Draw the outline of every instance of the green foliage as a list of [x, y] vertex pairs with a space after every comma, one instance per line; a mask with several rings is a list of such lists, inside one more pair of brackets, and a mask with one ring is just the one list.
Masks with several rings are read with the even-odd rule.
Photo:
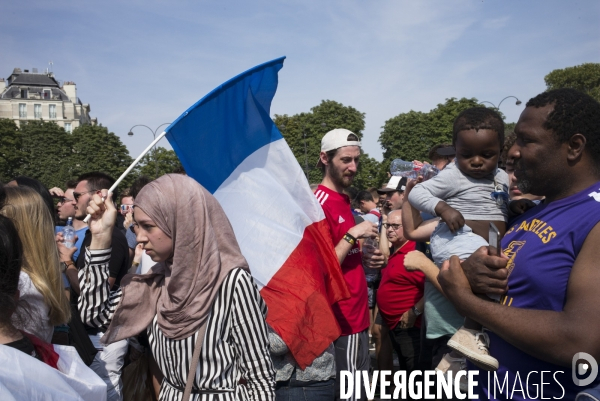
[[[155, 179], [163, 175], [176, 172], [182, 170], [183, 168], [179, 159], [173, 150], [168, 150], [162, 147], [158, 147], [144, 156], [140, 162], [139, 166], [136, 170], [137, 175], [144, 175]], [[154, 161], [158, 159], [158, 164]], [[158, 175], [157, 172], [157, 164], [158, 166]]]
[[37, 179], [49, 188], [56, 186], [62, 187], [67, 180], [73, 178], [72, 145], [71, 135], [55, 123], [38, 120], [21, 122], [20, 131], [22, 140], [23, 162], [17, 171], [18, 175], [28, 176]]
[[600, 101], [600, 63], [585, 63], [580, 65], [551, 71], [544, 79], [548, 90], [563, 88], [573, 88], [584, 92]]
[[13, 120], [7, 119], [0, 119], [0, 182], [6, 183], [18, 175], [18, 171], [23, 162], [23, 158], [21, 134]]
[[[71, 177], [76, 177], [81, 174], [93, 171], [99, 171], [107, 174], [117, 179], [133, 161], [127, 149], [118, 136], [111, 132], [105, 127], [101, 126], [84, 125], [75, 129], [71, 135], [72, 145], [72, 153], [70, 160], [72, 167]], [[130, 175], [122, 182], [121, 187], [126, 187], [136, 178]]]
[[[340, 103], [330, 100], [324, 100], [317, 106], [313, 107], [309, 113], [301, 113], [293, 116], [283, 115], [275, 115], [274, 121], [286, 140], [298, 162], [307, 175], [309, 183], [319, 183], [323, 180], [321, 170], [315, 167], [319, 157], [322, 137], [329, 131], [336, 128], [345, 128], [355, 133], [361, 138], [365, 126], [364, 114], [350, 106], [345, 106]], [[377, 185], [376, 177], [379, 166], [377, 161], [366, 154], [362, 154], [359, 169], [353, 185], [359, 188], [364, 188]]]
[[[86, 125], [78, 127], [70, 134], [54, 122], [48, 122], [40, 120], [24, 121], [19, 129], [12, 120], [1, 119], [0, 124], [0, 155], [5, 154], [0, 160], [0, 166], [2, 173], [2, 180], [7, 181], [19, 175], [31, 177], [39, 180], [49, 188], [56, 186], [63, 188], [66, 181], [74, 179], [81, 174], [93, 171], [101, 171], [117, 179], [132, 161], [126, 148], [115, 134], [108, 131], [106, 127]], [[128, 186], [137, 177], [130, 175], [121, 186]]]

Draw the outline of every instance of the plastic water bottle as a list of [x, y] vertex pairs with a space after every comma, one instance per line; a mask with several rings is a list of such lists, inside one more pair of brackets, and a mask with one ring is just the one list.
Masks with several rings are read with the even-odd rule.
[[423, 176], [424, 181], [429, 179], [438, 174], [439, 170], [435, 167], [429, 164], [425, 164], [418, 162], [411, 162], [405, 161], [401, 159], [394, 159], [391, 164], [390, 168], [390, 172], [393, 176], [397, 176], [406, 177], [410, 179], [415, 179], [419, 176]]
[[415, 168], [415, 164], [412, 162], [405, 161], [401, 159], [394, 159], [391, 164], [390, 169], [390, 173], [394, 176], [406, 176], [412, 172], [413, 172]]
[[68, 217], [67, 223], [62, 232], [63, 236], [63, 241], [64, 245], [68, 248], [72, 248], [74, 245], [75, 230], [73, 226], [72, 217]]
[[364, 239], [363, 244], [363, 248], [368, 249], [371, 253], [375, 251], [375, 250], [379, 248], [379, 241], [378, 237], [369, 237]]

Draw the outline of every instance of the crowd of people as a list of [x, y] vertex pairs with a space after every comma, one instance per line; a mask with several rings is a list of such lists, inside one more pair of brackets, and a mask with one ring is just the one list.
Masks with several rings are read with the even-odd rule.
[[[222, 207], [212, 195], [186, 174], [167, 174], [153, 181], [141, 176], [129, 189], [107, 193], [115, 179], [99, 171], [83, 174], [61, 188], [48, 189], [34, 178], [20, 177], [0, 187], [0, 354], [16, 348], [22, 358], [59, 369], [51, 344], [75, 347], [83, 369], [92, 370], [101, 384], [101, 399], [115, 400], [130, 399], [135, 391], [124, 384], [123, 371], [144, 360], [145, 391], [140, 399], [173, 400], [340, 400], [340, 372], [437, 370], [445, 375], [474, 370], [504, 375], [510, 383], [535, 371], [564, 372], [545, 383], [544, 396], [572, 400], [582, 389], [571, 379], [573, 355], [583, 352], [600, 359], [599, 285], [600, 235], [600, 104], [588, 95], [569, 89], [547, 91], [529, 100], [512, 133], [506, 133], [502, 116], [493, 109], [480, 107], [463, 110], [454, 121], [451, 143], [440, 143], [430, 150], [427, 161], [438, 173], [432, 177], [391, 175], [381, 188], [352, 188], [361, 155], [360, 136], [344, 128], [331, 129], [322, 139], [318, 165], [324, 175], [321, 183], [310, 185], [323, 210], [349, 297], [331, 305], [342, 334], [302, 370], [278, 332], [266, 322], [268, 311]], [[530, 399], [530, 391], [498, 396], [487, 380], [479, 380], [478, 394], [481, 399]], [[71, 218], [76, 237], [72, 247], [65, 246], [64, 223]], [[367, 399], [364, 391], [348, 399]], [[466, 376], [461, 376], [461, 389], [467, 389]], [[599, 386], [598, 377], [585, 386]]]

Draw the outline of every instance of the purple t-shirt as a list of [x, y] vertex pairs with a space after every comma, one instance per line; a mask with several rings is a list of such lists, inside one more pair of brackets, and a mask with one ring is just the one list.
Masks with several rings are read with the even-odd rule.
[[[541, 310], [562, 311], [565, 304], [567, 287], [571, 269], [589, 232], [600, 220], [600, 181], [592, 186], [576, 194], [549, 204], [540, 204], [515, 220], [502, 240], [503, 251], [510, 259], [508, 266], [511, 270], [508, 281], [509, 290], [501, 302], [512, 307]], [[576, 394], [586, 388], [576, 386], [573, 381], [571, 369], [542, 361], [516, 348], [490, 331], [490, 352], [500, 363], [496, 381], [501, 384], [494, 385], [494, 374], [490, 372], [489, 393], [488, 392], [488, 373], [481, 370], [478, 378], [480, 399], [498, 400], [513, 399], [513, 400], [542, 399], [541, 388], [543, 381], [543, 398], [573, 400]], [[504, 391], [499, 391], [506, 377], [508, 386], [504, 385]], [[598, 377], [588, 388], [600, 384]]]

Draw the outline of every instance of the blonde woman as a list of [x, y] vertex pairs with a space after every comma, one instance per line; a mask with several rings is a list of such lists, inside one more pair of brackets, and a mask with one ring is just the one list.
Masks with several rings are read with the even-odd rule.
[[10, 218], [16, 227], [23, 246], [23, 263], [19, 281], [20, 300], [16, 315], [20, 318], [15, 321], [15, 326], [19, 329], [34, 335], [47, 342], [51, 342], [54, 326], [68, 322], [70, 318], [70, 305], [65, 293], [60, 271], [58, 250], [55, 241], [53, 219], [41, 196], [31, 188], [25, 187], [5, 187], [0, 189], [0, 214]]

